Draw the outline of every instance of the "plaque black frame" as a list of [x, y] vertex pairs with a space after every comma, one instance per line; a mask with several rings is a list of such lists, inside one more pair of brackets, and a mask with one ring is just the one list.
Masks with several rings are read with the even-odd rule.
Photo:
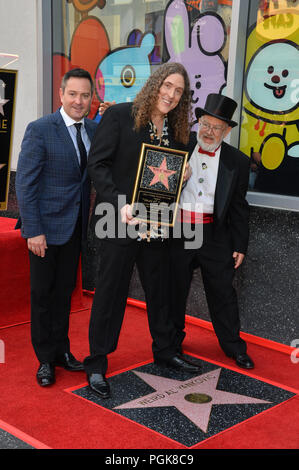
[[[173, 227], [176, 217], [180, 195], [182, 189], [183, 179], [188, 157], [188, 152], [144, 143], [143, 142], [140, 154], [138, 167], [132, 200], [133, 215], [137, 217], [140, 221], [150, 224], [155, 224]], [[167, 185], [159, 179], [155, 182], [153, 182], [157, 177], [154, 172], [150, 167], [160, 169], [160, 174], [167, 171], [171, 174], [166, 175]], [[138, 208], [138, 204], [143, 204], [146, 209], [146, 218], [135, 212]], [[165, 161], [166, 168], [161, 168]], [[155, 213], [155, 208], [160, 209]], [[161, 164], [158, 166], [152, 163]], [[152, 180], [148, 183], [151, 176]]]

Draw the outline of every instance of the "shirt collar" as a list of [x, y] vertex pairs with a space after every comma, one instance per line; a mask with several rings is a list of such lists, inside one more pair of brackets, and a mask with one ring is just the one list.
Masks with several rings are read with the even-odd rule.
[[84, 119], [83, 117], [80, 121], [76, 121], [69, 116], [65, 111], [63, 107], [63, 105], [60, 109], [60, 112], [64, 121], [66, 126], [69, 127], [77, 123], [82, 123], [83, 127], [84, 125]]

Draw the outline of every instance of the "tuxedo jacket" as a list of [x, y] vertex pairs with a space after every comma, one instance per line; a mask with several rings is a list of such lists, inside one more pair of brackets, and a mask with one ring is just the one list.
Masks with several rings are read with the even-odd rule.
[[[246, 195], [248, 187], [249, 171], [249, 158], [242, 152], [225, 142], [222, 142], [220, 155], [218, 172], [215, 191], [214, 206], [214, 226], [215, 230], [219, 230], [225, 226], [230, 230], [233, 246], [233, 251], [237, 251], [245, 254], [247, 250], [249, 238], [249, 205], [246, 199]], [[191, 156], [197, 141], [196, 134], [192, 132], [190, 136], [189, 147], [189, 155]]]
[[[79, 214], [82, 209], [82, 228], [83, 238], [86, 234], [88, 221], [90, 198], [90, 180], [86, 169], [82, 176], [75, 147], [59, 110], [56, 112], [41, 118], [29, 124], [25, 132], [19, 157], [16, 175], [16, 192], [20, 214], [20, 218], [16, 228], [21, 228], [21, 234], [25, 239], [44, 234], [48, 244], [61, 245], [69, 240], [74, 230]], [[85, 127], [91, 141], [98, 123], [85, 118]]]
[[[116, 219], [115, 218], [116, 236], [107, 237], [121, 244], [127, 243], [131, 240], [122, 238], [117, 230], [121, 224], [119, 216], [119, 209], [126, 204], [131, 204], [134, 189], [142, 143], [150, 143], [149, 132], [149, 128], [145, 127], [138, 132], [134, 130], [134, 120], [132, 116], [132, 103], [121, 103], [110, 107], [105, 112], [97, 129], [91, 146], [88, 163], [88, 171], [95, 187], [97, 194], [96, 203], [109, 203], [114, 207]], [[179, 150], [187, 150], [184, 145], [175, 141], [170, 127], [168, 131], [169, 148], [173, 148]], [[119, 197], [121, 197], [121, 204], [119, 204]]]

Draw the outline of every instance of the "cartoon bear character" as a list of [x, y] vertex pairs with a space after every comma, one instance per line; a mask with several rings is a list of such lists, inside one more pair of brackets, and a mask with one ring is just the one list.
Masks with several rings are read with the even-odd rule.
[[197, 121], [195, 117], [195, 113], [196, 107], [204, 107], [207, 95], [210, 93], [220, 93], [226, 84], [226, 67], [221, 52], [225, 45], [226, 39], [225, 25], [221, 17], [210, 11], [202, 13], [191, 28], [186, 6], [183, 0], [173, 0], [168, 5], [165, 12], [165, 22], [164, 27], [166, 44], [169, 55], [169, 62], [181, 62], [185, 67], [189, 75], [192, 94], [193, 126], [194, 131], [197, 127]]
[[[267, 35], [261, 35], [261, 24], [254, 28], [248, 37], [243, 108], [243, 120], [240, 141], [240, 149], [252, 158], [252, 169], [250, 181], [250, 189], [266, 192], [290, 195], [299, 195], [299, 135], [298, 131], [299, 121], [298, 94], [299, 86], [298, 67], [299, 61], [298, 30], [287, 36], [289, 30], [282, 21], [280, 12], [280, 18], [271, 16], [262, 23]], [[275, 24], [275, 39], [269, 41], [269, 32]], [[278, 39], [277, 29], [280, 29], [282, 38]], [[289, 15], [285, 19], [290, 20]]]
[[148, 56], [154, 48], [155, 44], [155, 38], [153, 34], [149, 33], [143, 36], [139, 46], [133, 47], [123, 47], [110, 52], [99, 64], [96, 75], [96, 93], [101, 101], [114, 101], [117, 103], [133, 101], [135, 97], [149, 77], [151, 72], [150, 64]]

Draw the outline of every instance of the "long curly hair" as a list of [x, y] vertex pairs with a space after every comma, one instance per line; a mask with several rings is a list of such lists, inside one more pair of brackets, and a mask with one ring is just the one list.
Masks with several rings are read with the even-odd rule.
[[157, 101], [160, 88], [167, 77], [172, 74], [178, 74], [182, 75], [185, 84], [183, 93], [177, 106], [168, 113], [168, 122], [174, 134], [174, 138], [179, 142], [187, 144], [189, 140], [191, 116], [191, 100], [190, 83], [188, 75], [183, 65], [179, 63], [167, 63], [160, 66], [149, 78], [141, 90], [136, 96], [133, 103], [133, 110], [132, 110], [135, 122], [135, 129], [138, 130], [142, 127], [145, 127], [151, 119], [151, 115]]

